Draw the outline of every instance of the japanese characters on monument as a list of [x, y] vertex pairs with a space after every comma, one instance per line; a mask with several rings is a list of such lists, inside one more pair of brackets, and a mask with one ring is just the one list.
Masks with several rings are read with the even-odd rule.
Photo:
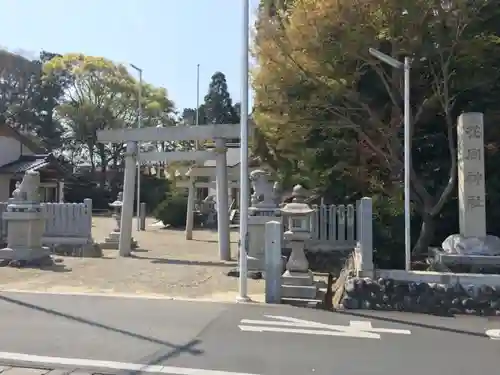
[[486, 237], [485, 189], [484, 156], [483, 113], [464, 113], [458, 118], [457, 135], [458, 159], [458, 183], [460, 230], [460, 234], [465, 237]]

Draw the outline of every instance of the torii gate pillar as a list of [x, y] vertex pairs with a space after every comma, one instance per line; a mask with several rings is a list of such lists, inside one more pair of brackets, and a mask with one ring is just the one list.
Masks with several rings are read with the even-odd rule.
[[195, 197], [195, 177], [190, 176], [189, 179], [188, 195], [187, 210], [186, 222], [185, 235], [186, 240], [192, 240], [193, 238], [194, 215]]
[[228, 205], [229, 196], [228, 187], [227, 164], [226, 148], [225, 139], [221, 138], [215, 138], [216, 168], [216, 174], [217, 210], [219, 253], [221, 260], [229, 261], [231, 259], [230, 242], [230, 233]]
[[121, 214], [121, 227], [119, 239], [119, 255], [125, 257], [131, 255], [132, 233], [133, 209], [134, 198], [135, 176], [136, 167], [137, 147], [137, 142], [128, 141], [126, 146], [125, 159], [124, 184], [123, 195], [123, 202]]

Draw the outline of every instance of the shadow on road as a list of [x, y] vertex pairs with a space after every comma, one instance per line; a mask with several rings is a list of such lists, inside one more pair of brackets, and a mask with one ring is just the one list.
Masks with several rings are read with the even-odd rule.
[[399, 319], [390, 317], [386, 317], [374, 314], [370, 314], [369, 312], [345, 311], [334, 310], [333, 312], [339, 314], [346, 315], [368, 319], [373, 320], [377, 320], [392, 323], [403, 324], [416, 327], [428, 329], [436, 330], [444, 332], [454, 333], [490, 339], [490, 337], [484, 333], [482, 333], [454, 328], [441, 326], [425, 323], [417, 322], [409, 320], [403, 319]]
[[[176, 345], [172, 343], [132, 332], [122, 329], [110, 326], [91, 320], [53, 310], [5, 296], [0, 294], [0, 301], [3, 301], [51, 315], [61, 317], [76, 322], [84, 324], [121, 334], [126, 336], [161, 345], [166, 349], [162, 349], [144, 359], [147, 362], [145, 366], [158, 364], [172, 357], [177, 357], [183, 353], [187, 353], [196, 356], [204, 354], [204, 351], [196, 348], [202, 341], [198, 339], [194, 339], [183, 345]], [[142, 371], [125, 372], [127, 374], [138, 374]]]

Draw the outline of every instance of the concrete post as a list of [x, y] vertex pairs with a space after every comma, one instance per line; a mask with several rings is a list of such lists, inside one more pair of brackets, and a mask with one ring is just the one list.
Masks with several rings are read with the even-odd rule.
[[373, 259], [373, 225], [372, 202], [372, 198], [364, 197], [358, 202], [357, 213], [357, 245], [355, 250], [356, 262], [356, 270], [359, 276], [371, 276], [374, 270]]
[[265, 224], [265, 299], [266, 303], [281, 303], [281, 284], [282, 262], [281, 252], [282, 244], [282, 226], [280, 221], [270, 221]]
[[83, 202], [85, 205], [89, 214], [88, 216], [88, 220], [87, 224], [88, 226], [88, 233], [92, 234], [92, 224], [93, 226], [92, 217], [92, 210], [93, 208], [92, 203], [92, 199], [88, 198], [85, 198]]
[[228, 187], [227, 164], [225, 141], [223, 138], [216, 138], [215, 141], [216, 149], [215, 147], [216, 157], [216, 179], [217, 201], [218, 240], [219, 242], [219, 252], [220, 260], [224, 260], [226, 261], [231, 259], [230, 247], [230, 243], [228, 201]]
[[460, 234], [464, 237], [486, 237], [485, 189], [484, 148], [483, 121], [483, 113], [464, 113], [458, 117], [457, 132], [458, 160], [458, 189]]
[[188, 192], [187, 211], [186, 223], [185, 234], [185, 240], [192, 240], [193, 236], [192, 232], [194, 224], [194, 215], [195, 193], [196, 189], [195, 188], [195, 177], [190, 176]]
[[145, 202], [141, 202], [140, 205], [140, 230], [143, 231], [145, 230], [146, 224], [146, 204]]
[[136, 162], [137, 148], [137, 142], [128, 141], [125, 156], [124, 188], [123, 191], [123, 205], [121, 215], [121, 227], [119, 239], [119, 255], [125, 257], [130, 256], [131, 252], [132, 234], [132, 225], [134, 209], [133, 205], [134, 203]]

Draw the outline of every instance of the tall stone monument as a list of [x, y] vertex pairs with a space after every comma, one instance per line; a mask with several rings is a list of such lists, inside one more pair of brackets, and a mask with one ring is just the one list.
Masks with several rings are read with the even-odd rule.
[[458, 118], [457, 135], [458, 157], [458, 187], [459, 209], [460, 234], [464, 237], [486, 237], [485, 187], [484, 154], [483, 113], [464, 113]]
[[[497, 260], [500, 253], [500, 238], [486, 234], [486, 208], [484, 153], [484, 121], [482, 113], [464, 113], [458, 117], [457, 129], [458, 177], [459, 219], [460, 233], [451, 235], [443, 242], [442, 247], [445, 253], [452, 255], [460, 255], [460, 262], [465, 264], [473, 261], [477, 264], [487, 265], [498, 262], [492, 258], [480, 260], [474, 259], [466, 260], [467, 256], [494, 256]], [[454, 263], [454, 258], [439, 257], [439, 262], [450, 264]]]

